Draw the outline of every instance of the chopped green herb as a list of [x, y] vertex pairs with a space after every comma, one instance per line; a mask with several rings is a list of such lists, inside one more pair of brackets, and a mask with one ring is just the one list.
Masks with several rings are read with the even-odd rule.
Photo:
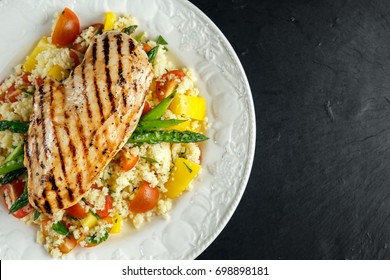
[[126, 33], [126, 34], [130, 35], [136, 30], [138, 26], [136, 25], [132, 25], [130, 26], [129, 26], [125, 28], [122, 29], [122, 32]]
[[26, 89], [22, 88], [21, 91], [29, 95], [33, 95], [35, 90], [33, 91], [29, 91]]
[[192, 169], [184, 162], [183, 163], [186, 167], [188, 169], [189, 173], [192, 173]]
[[187, 154], [187, 150], [185, 147], [184, 151], [179, 154], [179, 158], [185, 158], [186, 152]]
[[142, 158], [151, 163], [158, 163], [158, 161], [156, 161], [156, 160], [152, 158], [146, 157], [141, 156], [141, 158]]
[[14, 120], [15, 121], [8, 121], [2, 120], [4, 121], [0, 121], [0, 131], [8, 130], [15, 133], [26, 133], [28, 129], [29, 125], [29, 123], [26, 123]]
[[100, 216], [96, 213], [95, 213], [92, 211], [89, 212], [94, 216], [96, 216], [94, 217], [98, 220], [100, 220]]
[[26, 182], [23, 193], [19, 197], [12, 205], [9, 210], [9, 214], [11, 214], [28, 205], [29, 201], [28, 202], [28, 197], [27, 182]]
[[103, 236], [99, 238], [98, 238], [96, 234], [92, 235], [93, 236], [89, 236], [84, 239], [85, 241], [86, 242], [90, 244], [99, 244], [103, 242], [108, 239], [109, 235], [108, 231], [107, 230], [106, 228], [105, 231], [105, 232]]
[[34, 210], [34, 215], [33, 220], [36, 221], [39, 217], [41, 213], [35, 209]]
[[168, 44], [164, 38], [160, 35], [157, 40], [156, 43], [160, 45], [167, 45]]
[[157, 54], [158, 50], [158, 48], [160, 47], [156, 46], [152, 48], [147, 54], [150, 62], [153, 63], [154, 60]]
[[134, 37], [134, 38], [139, 44], [143, 38], [145, 34], [144, 32], [143, 32], [139, 34], [135, 36]]
[[68, 237], [69, 235], [69, 231], [67, 227], [61, 222], [56, 222], [58, 223], [53, 223], [52, 225], [52, 229], [56, 232], [62, 235], [64, 235]]

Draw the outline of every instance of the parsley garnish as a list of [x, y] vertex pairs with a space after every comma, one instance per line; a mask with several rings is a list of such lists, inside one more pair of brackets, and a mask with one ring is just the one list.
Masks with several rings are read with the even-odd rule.
[[164, 38], [160, 35], [157, 40], [156, 43], [160, 45], [167, 45], [168, 44]]
[[154, 60], [157, 54], [159, 46], [158, 48], [158, 44], [157, 46], [153, 47], [147, 54], [148, 57], [150, 62], [152, 63]]
[[109, 237], [109, 233], [108, 233], [107, 229], [105, 229], [105, 233], [104, 234], [101, 238], [97, 239], [97, 238], [96, 234], [95, 234], [91, 236], [89, 236], [85, 238], [85, 242], [89, 243], [90, 244], [98, 244], [104, 242]]
[[142, 158], [151, 163], [158, 163], [158, 161], [156, 161], [156, 160], [152, 158], [146, 157], [141, 156], [141, 158]]
[[189, 173], [192, 173], [192, 169], [183, 161], [183, 163], [186, 167], [188, 169]]
[[33, 220], [36, 221], [39, 217], [41, 213], [35, 209], [34, 210], [34, 215]]
[[62, 235], [64, 235], [68, 237], [69, 235], [69, 231], [67, 227], [61, 222], [56, 222], [58, 223], [53, 223], [52, 225], [52, 229], [56, 232]]

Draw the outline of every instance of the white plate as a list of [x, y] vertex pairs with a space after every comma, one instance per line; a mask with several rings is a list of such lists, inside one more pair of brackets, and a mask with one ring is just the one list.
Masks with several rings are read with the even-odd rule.
[[[191, 192], [186, 193], [174, 202], [170, 220], [156, 218], [139, 230], [129, 230], [125, 233], [111, 236], [108, 241], [94, 248], [87, 249], [77, 248], [65, 258], [72, 259], [194, 259], [213, 241], [227, 223], [237, 206], [247, 184], [254, 156], [256, 131], [254, 107], [249, 85], [242, 67], [232, 47], [224, 36], [208, 17], [188, 1], [182, 0], [105, 0], [61, 0], [0, 0], [0, 46], [0, 80], [5, 78], [11, 71], [13, 66], [22, 62], [39, 38], [50, 33], [53, 14], [67, 7], [73, 9], [80, 19], [82, 26], [103, 21], [105, 11], [112, 11], [121, 14], [127, 13], [136, 17], [140, 22], [139, 28], [147, 32], [150, 38], [154, 38], [161, 34], [169, 42], [169, 49], [181, 66], [185, 65], [194, 69], [198, 79], [197, 84], [208, 104], [208, 115], [211, 127], [207, 133], [210, 138], [203, 146], [203, 171]], [[0, 259], [46, 259], [50, 258], [43, 248], [35, 242], [36, 230], [35, 226], [28, 226], [7, 214], [2, 204], [0, 210]]]

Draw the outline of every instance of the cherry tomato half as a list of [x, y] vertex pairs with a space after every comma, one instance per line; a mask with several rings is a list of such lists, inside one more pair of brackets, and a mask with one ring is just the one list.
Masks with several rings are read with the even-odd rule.
[[76, 39], [79, 34], [80, 30], [80, 25], [79, 20], [76, 14], [72, 10], [65, 8], [59, 17], [56, 23], [52, 36], [52, 43], [58, 46], [66, 46], [71, 44]]
[[160, 79], [157, 81], [156, 86], [155, 92], [160, 101], [161, 100], [166, 97], [173, 93], [176, 87], [179, 83], [185, 76], [184, 72], [180, 70], [172, 70], [162, 75]]
[[79, 204], [81, 203], [78, 203], [70, 207], [65, 210], [66, 214], [67, 214], [72, 217], [80, 219], [84, 218], [88, 215], [87, 214], [84, 210], [84, 208]]
[[120, 156], [120, 165], [123, 170], [124, 171], [126, 172], [130, 170], [135, 166], [138, 161], [138, 156], [133, 156], [131, 153], [123, 151]]
[[158, 188], [152, 188], [148, 182], [144, 182], [139, 188], [133, 200], [131, 202], [130, 200], [129, 208], [132, 212], [137, 213], [144, 213], [152, 209], [157, 205], [159, 197], [160, 192]]

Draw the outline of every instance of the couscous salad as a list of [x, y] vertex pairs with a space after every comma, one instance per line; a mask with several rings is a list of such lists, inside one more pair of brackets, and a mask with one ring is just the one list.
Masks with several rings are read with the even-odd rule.
[[184, 192], [192, 188], [192, 181], [201, 171], [201, 151], [199, 143], [208, 139], [205, 135], [207, 127], [206, 102], [194, 84], [194, 76], [190, 68], [179, 68], [168, 58], [169, 44], [162, 36], [151, 38], [138, 28], [136, 19], [130, 16], [106, 12], [100, 23], [80, 28], [79, 17], [71, 10], [66, 8], [54, 16], [51, 34], [40, 39], [32, 48], [31, 52], [0, 85], [0, 182], [3, 201], [2, 210], [32, 226], [37, 227], [37, 241], [54, 257], [58, 258], [70, 252], [76, 247], [92, 247], [108, 241], [111, 234], [121, 234], [122, 226], [126, 223], [138, 229], [155, 216], [168, 218], [174, 200]]

